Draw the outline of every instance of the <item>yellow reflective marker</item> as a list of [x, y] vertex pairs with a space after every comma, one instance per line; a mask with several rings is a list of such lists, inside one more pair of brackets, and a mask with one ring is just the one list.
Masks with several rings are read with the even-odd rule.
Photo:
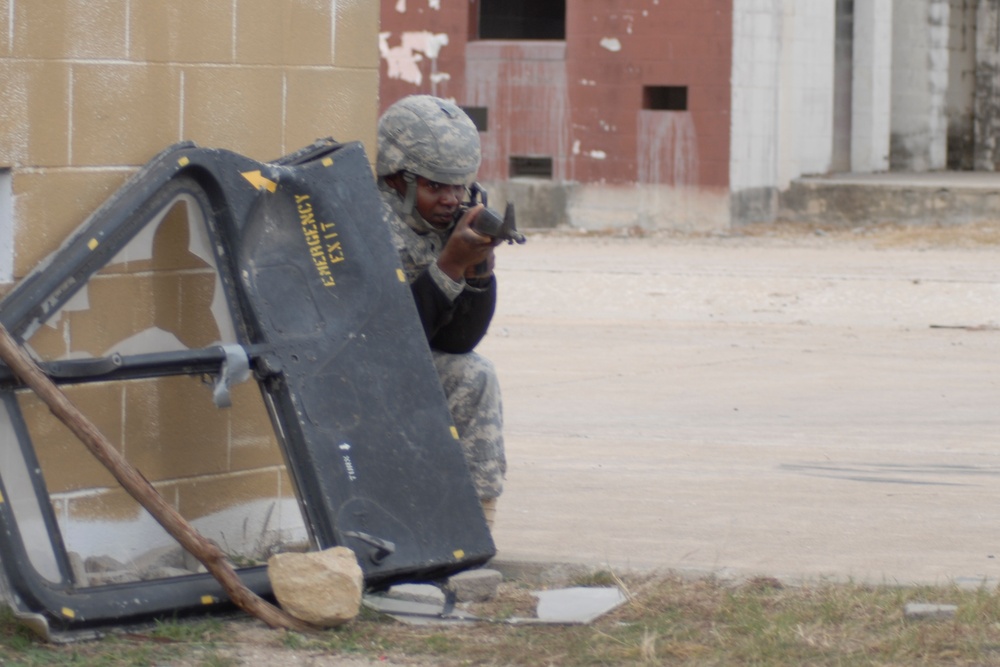
[[458, 440], [459, 438], [459, 433], [456, 427], [451, 425], [450, 430], [450, 431], [454, 439]]
[[61, 609], [61, 612], [65, 617], [70, 618], [75, 618], [75, 611], [69, 608], [65, 607]]
[[185, 157], [181, 157], [178, 161], [179, 166], [183, 167], [188, 165], [190, 162], [189, 158]]
[[464, 550], [458, 549], [453, 552], [453, 555], [455, 559], [459, 559], [463, 558], [465, 554]]
[[4, 498], [1, 492], [0, 495], [0, 503], [1, 503], [5, 502]]
[[329, 157], [325, 157], [321, 162], [322, 165], [326, 167], [332, 166], [333, 162], [333, 159]]
[[402, 269], [397, 268], [396, 271], [398, 280], [405, 283], [406, 282], [406, 278], [404, 273]]
[[99, 244], [99, 242], [94, 238], [93, 238], [87, 243], [88, 247], [90, 250], [94, 250]]
[[241, 175], [257, 189], [266, 189], [270, 192], [275, 192], [277, 187], [277, 183], [263, 176], [260, 170], [253, 170], [255, 171], [241, 172]]
[[201, 598], [201, 603], [204, 605], [208, 605], [213, 604], [218, 601], [213, 596], [207, 595], [203, 595]]

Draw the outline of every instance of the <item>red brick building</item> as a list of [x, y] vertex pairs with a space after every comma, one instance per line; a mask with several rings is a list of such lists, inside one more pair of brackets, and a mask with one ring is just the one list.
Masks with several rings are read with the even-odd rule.
[[[933, 187], [920, 192], [921, 205], [847, 207], [841, 184], [830, 190], [830, 176], [838, 173], [931, 172], [946, 169], [1000, 171], [1000, 56], [995, 27], [1000, 21], [999, 4], [964, 0], [771, 0], [381, 0], [380, 101], [382, 109], [407, 93], [431, 93], [455, 100], [480, 122], [485, 158], [480, 178], [497, 198], [515, 201], [524, 227], [565, 224], [586, 229], [633, 227], [715, 231], [758, 221], [823, 219], [843, 225], [871, 220], [876, 209], [883, 220], [949, 222], [958, 215], [953, 207], [941, 207]], [[984, 201], [967, 216], [993, 215], [990, 201]]]
[[570, 215], [575, 226], [596, 227], [629, 225], [658, 226], [656, 218], [666, 209], [677, 219], [678, 205], [690, 214], [689, 224], [728, 224], [732, 39], [732, 0], [382, 0], [380, 108], [408, 94], [428, 93], [451, 99], [467, 110], [481, 128], [484, 159], [479, 178], [519, 202], [519, 213], [535, 225], [557, 224]]

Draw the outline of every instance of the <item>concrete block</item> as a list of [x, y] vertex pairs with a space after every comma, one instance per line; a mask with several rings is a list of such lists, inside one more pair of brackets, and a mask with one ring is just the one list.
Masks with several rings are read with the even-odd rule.
[[379, 2], [339, 2], [335, 4], [335, 46], [334, 63], [337, 67], [378, 69], [379, 55], [377, 41], [371, 37], [379, 32], [380, 18]]
[[68, 499], [68, 521], [88, 521], [92, 522], [98, 520], [110, 521], [133, 522], [138, 520], [143, 511], [140, 505], [122, 489], [109, 489], [101, 493]]
[[0, 97], [8, 102], [0, 106], [0, 125], [4, 130], [0, 135], [0, 165], [29, 164], [35, 166], [65, 166], [68, 162], [69, 108], [68, 93], [70, 86], [70, 64], [47, 61], [20, 61], [12, 60], [0, 60]]
[[280, 68], [246, 67], [223, 68], [193, 66], [185, 71], [183, 122], [185, 139], [190, 139], [202, 146], [224, 148], [258, 160], [270, 160], [282, 155], [281, 135], [284, 117], [284, 74]]
[[[118, 485], [109, 471], [94, 457], [90, 455], [79, 441], [60, 420], [55, 417], [44, 403], [33, 394], [27, 393], [19, 396], [19, 403], [27, 425], [31, 433], [37, 455], [50, 493], [60, 493], [92, 488], [113, 487]], [[115, 446], [120, 448], [122, 420], [122, 389], [113, 384], [94, 384], [67, 386], [62, 388], [67, 397], [82, 411]]]
[[[140, 573], [163, 568], [184, 569], [184, 559], [185, 549], [174, 543], [150, 549], [132, 558], [130, 565]], [[109, 571], [121, 567], [95, 571]]]
[[504, 578], [498, 570], [484, 569], [467, 570], [452, 576], [448, 579], [447, 588], [455, 593], [457, 602], [479, 602], [489, 600], [495, 596], [498, 588]]
[[[211, 400], [210, 387], [200, 385], [198, 378], [174, 377], [131, 383], [127, 387], [125, 411], [126, 415], [124, 445], [130, 461], [152, 481], [186, 478], [225, 472], [228, 468], [228, 421], [226, 413], [215, 408]], [[247, 491], [239, 484], [240, 489], [230, 489], [225, 480], [204, 483], [207, 488], [215, 487], [214, 493], [207, 490], [196, 480], [184, 481], [182, 499], [187, 498], [188, 519], [218, 510], [218, 500], [210, 500], [231, 491], [241, 497], [248, 497]], [[276, 490], [276, 478], [271, 480], [272, 496]]]
[[180, 140], [180, 70], [174, 67], [125, 63], [78, 64], [73, 66], [72, 135], [72, 164], [87, 166], [113, 164], [142, 165], [163, 148]]
[[84, 562], [86, 572], [91, 573], [111, 572], [121, 570], [126, 567], [123, 563], [109, 556], [102, 555], [88, 557]]
[[67, 554], [73, 578], [77, 586], [84, 586], [88, 585], [89, 579], [88, 573], [83, 560], [79, 553], [70, 550]]
[[174, 0], [170, 2], [134, 4], [130, 15], [131, 49], [130, 57], [135, 60], [144, 60], [153, 62], [210, 63], [232, 63], [233, 9], [235, 5], [227, 2], [204, 2], [200, 0]]
[[160, 566], [141, 571], [139, 574], [140, 579], [145, 581], [162, 579], [166, 579], [191, 575], [191, 571], [185, 569], [172, 567]]
[[[9, 56], [11, 47], [9, 32], [0, 31], [0, 56]], [[0, 0], [0, 16], [8, 16], [10, 11], [11, 3], [15, 0]]]
[[428, 584], [400, 584], [391, 587], [387, 592], [386, 596], [392, 599], [435, 605], [444, 605], [445, 601], [445, 595], [439, 587]]
[[89, 585], [94, 586], [98, 586], [131, 583], [137, 582], [141, 580], [140, 576], [132, 569], [119, 570], [121, 571], [89, 574]]
[[[120, 59], [126, 57], [127, 39], [126, 19], [128, 15], [127, 0], [47, 0], [43, 2], [14, 2], [12, 53], [15, 57], [46, 59]], [[171, 3], [147, 3], [151, 6]]]
[[15, 277], [23, 276], [43, 258], [57, 248], [103, 201], [120, 187], [131, 173], [128, 169], [116, 170], [63, 170], [57, 171], [43, 170], [28, 173], [15, 171], [12, 182], [16, 206], [15, 242], [17, 251], [15, 258]]
[[[525, 229], [556, 228], [568, 224], [567, 215], [567, 203], [569, 194], [566, 183], [558, 183], [548, 180], [529, 178], [512, 178], [506, 184], [507, 201], [514, 202], [518, 227]], [[503, 214], [504, 210], [491, 201], [491, 206]]]
[[[327, 0], [300, 0], [296, 2], [275, 2], [271, 0], [242, 0], [237, 11], [236, 48], [236, 61], [242, 64], [332, 65], [332, 11], [339, 3], [331, 3]], [[377, 27], [365, 33], [371, 43], [376, 43], [370, 36], [377, 31]], [[365, 5], [377, 3], [357, 3]]]
[[[190, 520], [213, 514], [230, 508], [248, 505], [256, 501], [278, 498], [278, 475], [273, 471], [260, 471], [260, 472], [196, 480], [179, 486], [179, 508], [182, 515]], [[256, 534], [246, 536], [251, 543], [263, 542], [264, 538]]]
[[932, 619], [949, 619], [954, 617], [957, 611], [957, 606], [946, 604], [916, 603], [907, 603], [904, 608], [904, 616], [908, 619], [915, 620]]
[[320, 137], [331, 136], [340, 141], [362, 141], [371, 160], [376, 154], [374, 119], [378, 117], [378, 97], [379, 83], [377, 70], [307, 69], [296, 68], [287, 72], [287, 115], [284, 140], [286, 150], [291, 151], [308, 144]]
[[230, 469], [235, 471], [284, 465], [284, 461], [258, 387], [255, 382], [244, 382], [230, 388], [233, 404], [228, 410], [231, 432]]

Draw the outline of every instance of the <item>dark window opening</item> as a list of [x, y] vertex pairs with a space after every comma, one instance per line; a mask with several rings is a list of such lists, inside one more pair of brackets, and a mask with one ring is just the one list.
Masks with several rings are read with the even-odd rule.
[[511, 156], [509, 164], [509, 177], [534, 177], [551, 179], [553, 174], [553, 161], [551, 157], [543, 157]]
[[488, 129], [488, 107], [461, 107], [464, 112], [470, 117], [479, 132], [486, 132]]
[[643, 109], [651, 110], [684, 111], [688, 110], [688, 91], [687, 86], [646, 86], [643, 90]]
[[478, 39], [554, 40], [565, 40], [566, 0], [479, 0]]

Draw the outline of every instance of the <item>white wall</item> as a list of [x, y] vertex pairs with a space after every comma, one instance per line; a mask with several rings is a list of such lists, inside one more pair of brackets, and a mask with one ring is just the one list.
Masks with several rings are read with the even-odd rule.
[[891, 99], [892, 39], [892, 0], [855, 0], [854, 13], [854, 81], [852, 93], [851, 171], [867, 173], [889, 170], [889, 142]]
[[779, 93], [779, 69], [781, 58], [781, 14], [777, 11], [783, 0], [734, 0], [733, 15], [732, 114], [731, 139], [730, 186], [732, 191], [777, 186]]
[[946, 165], [947, 141], [947, 126], [945, 112], [948, 81], [949, 0], [895, 0], [893, 8], [891, 131], [891, 166], [893, 170], [924, 171], [931, 169], [943, 169]]
[[1000, 148], [997, 141], [1000, 136], [1000, 9], [996, 2], [978, 2], [976, 18], [976, 54], [974, 112], [974, 165], [976, 170], [989, 171], [997, 171], [1000, 164]]
[[786, 187], [789, 181], [803, 175], [821, 174], [830, 171], [833, 147], [834, 72], [836, 20], [834, 2], [816, 2], [812, 0], [797, 0], [786, 4], [784, 24], [784, 51], [791, 58], [790, 77], [783, 81], [783, 95], [788, 101], [782, 108], [781, 128], [794, 128], [795, 135], [782, 140], [791, 143], [791, 149], [783, 156], [779, 178], [780, 187]]
[[734, 0], [731, 152], [730, 183], [732, 192], [765, 188], [785, 189], [791, 180], [805, 174], [826, 173], [831, 167], [833, 141], [835, 3], [810, 0]]
[[950, 0], [949, 18], [950, 30], [948, 45], [948, 89], [946, 97], [946, 110], [949, 158], [949, 168], [971, 169], [973, 165], [975, 77], [976, 73], [976, 8], [974, 0]]

